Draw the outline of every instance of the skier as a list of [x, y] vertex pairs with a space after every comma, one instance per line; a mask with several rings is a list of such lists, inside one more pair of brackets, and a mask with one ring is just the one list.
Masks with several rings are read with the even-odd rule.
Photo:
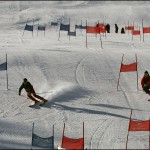
[[115, 33], [118, 33], [118, 29], [119, 29], [116, 23], [115, 26]]
[[31, 100], [35, 101], [35, 104], [39, 102], [38, 100], [33, 97], [35, 97], [43, 101], [41, 102], [44, 103], [48, 100], [46, 100], [42, 97], [38, 95], [37, 96], [33, 87], [30, 82], [27, 82], [29, 81], [25, 78], [24, 77], [23, 82], [19, 89], [19, 93], [18, 93], [20, 97], [21, 93], [21, 92], [24, 87], [25, 91], [26, 89], [27, 95]]
[[144, 75], [141, 80], [141, 83], [143, 90], [144, 91], [148, 94], [150, 94], [150, 90], [149, 92], [150, 86], [150, 77], [148, 71], [146, 71], [145, 70]]

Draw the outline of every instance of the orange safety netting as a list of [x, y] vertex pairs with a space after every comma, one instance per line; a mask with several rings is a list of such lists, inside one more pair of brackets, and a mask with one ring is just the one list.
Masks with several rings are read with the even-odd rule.
[[133, 63], [128, 65], [121, 64], [121, 67], [120, 72], [126, 72], [137, 71], [137, 63]]
[[86, 30], [86, 34], [87, 33], [99, 34], [100, 32], [100, 31], [99, 27], [97, 27], [87, 26]]
[[143, 33], [150, 33], [150, 27], [143, 27]]
[[140, 121], [135, 121], [131, 120], [130, 123], [129, 127], [129, 131], [150, 131], [150, 120]]
[[69, 138], [65, 136], [63, 136], [62, 143], [61, 147], [67, 149], [74, 150], [79, 149], [83, 149], [84, 147], [84, 138], [80, 138], [76, 139]]
[[132, 30], [132, 35], [140, 35], [140, 30]]
[[134, 26], [129, 26], [124, 28], [127, 30], [134, 30]]

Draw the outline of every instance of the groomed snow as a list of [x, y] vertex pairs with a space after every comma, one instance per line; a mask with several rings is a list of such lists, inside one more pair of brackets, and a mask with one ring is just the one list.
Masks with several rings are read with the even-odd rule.
[[[47, 137], [52, 135], [52, 126], [54, 123], [55, 129], [55, 148], [61, 145], [63, 126], [66, 122], [65, 136], [75, 138], [82, 137], [82, 123], [85, 122], [85, 148], [90, 149], [125, 149], [131, 110], [133, 110], [132, 119], [143, 120], [148, 120], [150, 117], [150, 102], [148, 102], [149, 96], [144, 93], [141, 88], [140, 81], [145, 70], [150, 71], [150, 35], [145, 35], [145, 43], [137, 35], [132, 42], [132, 37], [130, 32], [124, 35], [120, 34], [121, 28], [128, 24], [128, 21], [138, 27], [142, 28], [142, 18], [145, 26], [150, 26], [150, 20], [149, 16], [150, 2], [134, 1], [124, 1], [119, 2], [111, 1], [106, 2], [102, 1], [8, 1], [0, 1], [0, 64], [4, 63], [6, 52], [8, 59], [8, 90], [6, 90], [6, 71], [0, 71], [0, 148], [5, 149], [30, 149], [32, 137], [32, 123], [35, 122], [35, 133], [42, 137]], [[85, 30], [81, 31], [77, 28], [77, 36], [68, 38], [66, 32], [61, 31], [60, 36], [60, 40], [58, 40], [59, 32], [59, 28], [54, 27], [50, 29], [50, 22], [62, 19], [63, 23], [68, 23], [70, 17], [72, 29], [76, 22], [78, 25], [82, 21], [84, 26], [87, 19], [89, 25], [95, 25], [96, 21], [110, 23], [111, 27], [111, 33], [106, 36], [102, 36], [103, 46], [101, 49], [99, 36], [88, 34], [88, 48], [86, 48], [85, 40], [86, 38]], [[31, 101], [27, 97], [24, 89], [21, 96], [18, 95], [18, 90], [25, 76], [31, 83], [38, 94], [44, 97], [48, 100], [44, 107], [40, 107], [32, 108], [28, 107]], [[149, 132], [129, 132], [128, 149], [149, 149]], [[137, 90], [137, 80], [135, 72], [129, 73], [121, 73], [119, 90], [117, 92], [117, 84], [121, 60], [124, 53], [124, 63], [129, 64], [135, 62], [135, 54], [137, 54], [138, 64], [138, 86], [139, 90]], [[32, 19], [34, 18], [34, 29], [33, 38], [31, 32], [25, 31], [23, 36], [23, 30], [29, 17], [28, 24], [32, 26]], [[37, 23], [47, 25], [46, 28], [45, 38], [42, 31], [39, 32], [37, 37]], [[114, 34], [115, 22], [119, 27], [119, 34]]]

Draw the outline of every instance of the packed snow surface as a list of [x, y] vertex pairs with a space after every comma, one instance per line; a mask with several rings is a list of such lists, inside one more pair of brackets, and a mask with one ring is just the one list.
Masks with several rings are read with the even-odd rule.
[[[0, 64], [5, 62], [7, 52], [8, 71], [7, 69], [8, 79], [8, 91], [7, 84], [6, 71], [0, 71], [0, 148], [7, 149], [30, 149], [32, 137], [32, 124], [35, 124], [34, 132], [41, 137], [48, 137], [52, 135], [52, 126], [55, 126], [54, 135], [55, 148], [61, 145], [63, 127], [64, 123], [66, 124], [65, 135], [72, 138], [77, 138], [82, 137], [82, 124], [85, 123], [85, 148], [92, 149], [125, 149], [131, 110], [132, 108], [132, 119], [139, 120], [149, 120], [150, 116], [150, 108], [149, 95], [145, 94], [141, 87], [140, 81], [145, 70], [150, 71], [150, 34], [145, 34], [143, 43], [143, 33], [140, 40], [140, 36], [134, 36], [132, 41], [131, 31], [126, 31], [126, 34], [120, 34], [121, 28], [130, 25], [134, 25], [136, 29], [142, 29], [142, 18], [144, 26], [150, 27], [150, 17], [148, 13], [150, 8], [150, 2], [146, 1], [64, 1], [0, 1]], [[111, 34], [101, 35], [103, 47], [101, 49], [100, 36], [92, 34], [87, 34], [87, 49], [86, 46], [86, 34], [85, 30], [76, 29], [77, 36], [68, 38], [66, 31], [60, 31], [60, 39], [59, 36], [59, 27], [50, 26], [51, 21], [68, 24], [70, 19], [71, 31], [74, 31], [74, 25], [79, 24], [86, 25], [86, 20], [91, 27], [98, 22], [103, 23], [109, 23], [111, 27]], [[22, 90], [21, 96], [18, 95], [18, 90], [24, 78], [27, 78], [34, 88], [38, 95], [42, 96], [49, 101], [42, 107], [31, 108], [27, 106], [32, 102], [27, 98], [25, 90]], [[133, 149], [149, 149], [149, 132], [129, 132], [128, 148]], [[117, 85], [119, 74], [120, 66], [123, 54], [124, 54], [123, 64], [129, 64], [135, 62], [137, 55], [138, 69], [138, 90], [137, 87], [137, 76], [136, 72], [121, 73], [118, 91]], [[26, 23], [32, 26], [34, 21], [33, 37], [32, 32], [24, 30]], [[37, 25], [46, 25], [45, 37], [43, 31], [37, 32]], [[119, 34], [114, 33], [116, 22], [119, 27]]]

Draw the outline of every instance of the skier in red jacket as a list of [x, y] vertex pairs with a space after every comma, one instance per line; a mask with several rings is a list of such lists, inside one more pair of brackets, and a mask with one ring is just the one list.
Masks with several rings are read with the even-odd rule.
[[42, 97], [36, 94], [34, 89], [30, 82], [27, 82], [29, 81], [25, 78], [24, 77], [23, 82], [19, 89], [19, 93], [17, 94], [21, 95], [21, 92], [24, 87], [25, 91], [26, 89], [27, 95], [31, 100], [35, 101], [35, 103], [36, 103], [40, 102], [38, 100], [33, 97], [35, 97], [43, 101], [43, 103], [47, 101], [48, 100], [46, 100]]
[[148, 94], [150, 94], [150, 90], [149, 92], [150, 86], [150, 77], [148, 71], [145, 71], [144, 74], [143, 78], [141, 80], [141, 84], [144, 91]]

